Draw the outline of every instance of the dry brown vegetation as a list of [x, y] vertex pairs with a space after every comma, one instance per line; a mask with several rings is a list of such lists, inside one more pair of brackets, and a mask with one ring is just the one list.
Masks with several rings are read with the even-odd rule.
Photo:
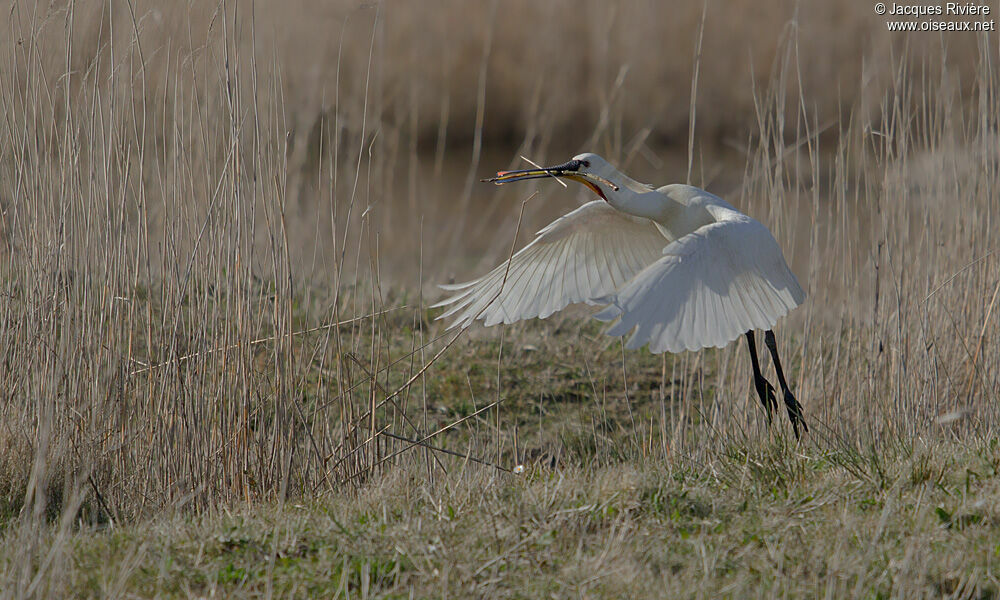
[[[694, 4], [672, 11], [654, 3], [553, 2], [299, 3], [288, 4], [17, 3], [4, 13], [0, 37], [0, 519], [0, 597], [245, 595], [610, 596], [996, 597], [1000, 586], [998, 298], [1000, 263], [995, 251], [1000, 109], [996, 35], [889, 35], [867, 6], [769, 1], [739, 12]], [[582, 147], [603, 153], [639, 179], [660, 183], [691, 178], [769, 225], [811, 298], [779, 326], [786, 367], [813, 431], [796, 445], [783, 422], [769, 426], [755, 401], [743, 346], [663, 357], [623, 351], [580, 311], [500, 329], [446, 333], [427, 306], [438, 282], [469, 275], [508, 256], [528, 188], [495, 190], [474, 180], [527, 154], [538, 161], [562, 159]], [[572, 205], [575, 192], [546, 185], [524, 208], [520, 239]]]

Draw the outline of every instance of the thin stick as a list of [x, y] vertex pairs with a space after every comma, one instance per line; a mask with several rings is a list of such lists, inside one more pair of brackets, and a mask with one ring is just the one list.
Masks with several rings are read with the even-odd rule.
[[[422, 443], [430, 440], [437, 436], [494, 407], [498, 400], [450, 424], [444, 426], [417, 441], [413, 441], [410, 445], [394, 452], [382, 458], [378, 463], [370, 465], [348, 477], [345, 481], [349, 481], [376, 468], [385, 462], [399, 455], [413, 447]], [[378, 435], [386, 433], [384, 428]], [[342, 457], [338, 462], [339, 463], [346, 457]]]
[[631, 405], [628, 388], [625, 347], [624, 342], [624, 336], [620, 340], [620, 344], [622, 359], [623, 386], [625, 399], [632, 427], [633, 441], [637, 447], [639, 446], [636, 425]]
[[496, 394], [496, 425], [495, 432], [496, 460], [498, 463], [501, 458], [501, 430], [500, 400], [501, 384], [502, 360], [502, 356], [505, 328], [501, 322], [500, 329], [499, 344], [497, 361], [496, 384], [497, 391]]
[[693, 70], [689, 109], [690, 113], [689, 122], [688, 157], [688, 162], [686, 180], [687, 184], [691, 185], [691, 173], [693, 165], [693, 156], [694, 138], [696, 119], [696, 108], [697, 92], [701, 58], [702, 52], [702, 45], [704, 28], [707, 10], [707, 0], [703, 0], [703, 8], [701, 18], [699, 22], [699, 27], [696, 45], [696, 52]]
[[[130, 373], [131, 376], [167, 366], [175, 362], [179, 363], [196, 357], [233, 349], [243, 346], [252, 346], [276, 340], [280, 336], [271, 336], [266, 338], [261, 338], [244, 343], [238, 343], [189, 354], [166, 362], [153, 365], [147, 365]], [[390, 312], [407, 308], [405, 305], [362, 316], [291, 333], [291, 337], [342, 326], [366, 319], [383, 315]], [[131, 359], [135, 362], [140, 362], [136, 359]]]
[[[470, 322], [477, 320], [482, 314], [488, 308], [497, 300], [504, 290], [507, 281], [517, 239], [522, 222], [524, 208], [527, 203], [539, 194], [536, 191], [523, 201], [520, 210], [517, 224], [511, 248], [506, 264], [505, 273], [500, 288], [487, 304], [474, 316]], [[467, 330], [464, 326], [434, 357], [415, 374], [388, 397], [383, 402], [383, 404], [407, 389], [418, 378], [452, 346], [462, 335]]]
[[[499, 298], [503, 291], [508, 278], [513, 256], [522, 222], [525, 205], [539, 194], [536, 191], [523, 201], [520, 208], [518, 220], [507, 261], [504, 276], [500, 288], [490, 301], [471, 320], [474, 321]], [[382, 405], [399, 395], [418, 379], [462, 336], [466, 330], [464, 326], [433, 358], [403, 384], [381, 402]], [[494, 406], [502, 401], [499, 397], [496, 401], [453, 423], [444, 427], [425, 437], [420, 441], [426, 441], [445, 431]], [[372, 470], [388, 460], [417, 445], [412, 444], [379, 459], [376, 463], [372, 464], [348, 477], [348, 481]], [[346, 457], [342, 457], [334, 466], [331, 471]]]
[[992, 250], [982, 256], [964, 266], [963, 268], [956, 272], [950, 277], [936, 287], [923, 299], [924, 304], [941, 289], [950, 283], [961, 274], [984, 260], [995, 253], [997, 250]]
[[971, 400], [973, 380], [977, 370], [978, 358], [980, 354], [987, 329], [988, 323], [993, 313], [993, 310], [1000, 292], [1000, 281], [998, 281], [986, 313], [978, 339], [976, 350], [972, 358], [966, 385], [966, 392], [967, 402]]
[[434, 446], [420, 440], [415, 440], [394, 434], [383, 430], [382, 435], [398, 440], [421, 446], [430, 450], [465, 459], [483, 465], [493, 467], [499, 470], [507, 472], [511, 472], [511, 470], [497, 464], [471, 456], [471, 454], [466, 454]]
[[[529, 159], [523, 155], [519, 155], [521, 159], [527, 162], [533, 166], [539, 169], [543, 169], [545, 168]], [[565, 188], [568, 188], [568, 184], [563, 181], [559, 178], [554, 175], [550, 174], [551, 178], [555, 179], [557, 182]]]

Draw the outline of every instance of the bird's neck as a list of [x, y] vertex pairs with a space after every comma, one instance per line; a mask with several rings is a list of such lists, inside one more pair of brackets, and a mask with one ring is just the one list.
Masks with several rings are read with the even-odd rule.
[[723, 200], [701, 189], [686, 185], [674, 184], [654, 190], [630, 180], [625, 184], [620, 184], [618, 179], [619, 191], [612, 190], [607, 196], [608, 202], [616, 209], [631, 215], [652, 220], [668, 239], [675, 240], [719, 219], [721, 213], [728, 214], [733, 213], [737, 214], [734, 208]]
[[618, 186], [617, 190], [610, 189], [605, 185], [601, 186], [607, 200], [615, 209], [634, 216], [655, 220], [659, 220], [663, 216], [664, 208], [663, 197], [654, 191], [650, 187], [635, 181], [620, 173], [616, 173], [613, 178], [608, 178]]

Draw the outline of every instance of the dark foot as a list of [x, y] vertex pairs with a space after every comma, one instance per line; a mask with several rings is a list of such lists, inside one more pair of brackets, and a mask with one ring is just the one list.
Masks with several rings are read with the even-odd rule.
[[800, 438], [799, 425], [802, 427], [802, 431], [806, 433], [809, 431], [803, 416], [802, 407], [788, 388], [783, 391], [783, 399], [797, 440]]
[[781, 388], [783, 392], [783, 400], [797, 440], [800, 436], [799, 425], [802, 425], [802, 432], [808, 432], [808, 428], [805, 422], [801, 405], [796, 399], [790, 390], [785, 378], [777, 350], [776, 341], [773, 331], [769, 330], [765, 333], [765, 342], [771, 354]]
[[771, 422], [772, 410], [777, 408], [775, 389], [771, 383], [767, 379], [755, 373], [754, 380], [754, 385], [759, 399], [764, 407], [769, 423]]

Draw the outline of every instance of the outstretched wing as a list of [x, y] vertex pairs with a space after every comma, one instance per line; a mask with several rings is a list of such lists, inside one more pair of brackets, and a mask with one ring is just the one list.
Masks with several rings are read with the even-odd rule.
[[487, 326], [536, 317], [545, 318], [572, 303], [583, 302], [594, 303], [596, 299], [610, 295], [660, 256], [667, 241], [651, 221], [620, 213], [601, 199], [588, 203], [556, 220], [538, 232], [536, 238], [512, 257], [509, 268], [506, 261], [481, 278], [461, 284], [439, 286], [456, 294], [431, 307], [450, 307], [438, 319], [455, 318], [449, 328], [469, 325], [474, 319], [484, 319]]
[[635, 348], [648, 344], [651, 352], [694, 350], [710, 346], [723, 347], [750, 329], [771, 329], [777, 320], [804, 301], [805, 294], [785, 262], [780, 247], [763, 224], [743, 215], [738, 218], [705, 225], [665, 247], [662, 257], [641, 272], [608, 301], [612, 304], [594, 317], [605, 321], [620, 320], [607, 331], [608, 335], [622, 336], [635, 329], [626, 347]]

